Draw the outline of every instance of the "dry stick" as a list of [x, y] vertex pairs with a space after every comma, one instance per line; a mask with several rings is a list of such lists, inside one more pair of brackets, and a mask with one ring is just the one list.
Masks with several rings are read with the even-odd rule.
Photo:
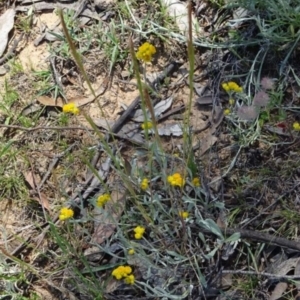
[[[231, 235], [235, 233], [240, 233], [240, 237], [242, 238], [249, 239], [261, 242], [268, 244], [300, 251], [300, 243], [298, 242], [292, 241], [282, 237], [276, 237], [276, 236], [264, 233], [258, 231], [248, 230], [237, 228], [236, 229], [232, 228], [220, 228], [220, 229], [224, 235]], [[196, 227], [199, 230], [204, 233], [213, 234], [211, 231], [202, 228]]]
[[47, 172], [46, 173], [43, 177], [41, 181], [37, 187], [37, 191], [38, 189], [39, 191], [45, 182], [49, 177], [51, 173], [53, 168], [55, 167], [59, 160], [69, 152], [77, 143], [75, 142], [64, 151], [63, 152], [56, 155], [54, 157], [51, 163], [48, 168]]
[[248, 271], [242, 270], [222, 270], [222, 273], [225, 274], [237, 274], [248, 275], [252, 275], [263, 276], [272, 278], [281, 279], [296, 280], [300, 280], [300, 275], [281, 275], [269, 273], [263, 272]]
[[4, 63], [12, 57], [13, 57], [15, 53], [14, 53], [17, 48], [19, 43], [22, 39], [24, 35], [24, 33], [22, 33], [19, 38], [15, 40], [12, 46], [4, 57], [0, 59], [0, 65], [4, 64]]
[[55, 62], [56, 62], [56, 58], [54, 57], [50, 57], [50, 65], [52, 70], [53, 78], [55, 82], [59, 87], [63, 94], [64, 94], [64, 90], [61, 80], [60, 76], [61, 77], [58, 73], [56, 69]]
[[[119, 118], [114, 124], [111, 128], [109, 133], [106, 136], [106, 141], [110, 141], [108, 140], [121, 129], [121, 127], [131, 114], [140, 102], [141, 101], [141, 97], [139, 96], [135, 98], [135, 99], [128, 107], [126, 110]], [[154, 90], [158, 90], [159, 89], [158, 85], [167, 77], [171, 75], [175, 70], [179, 68], [180, 65], [176, 62], [172, 62], [165, 70], [165, 71], [156, 78], [151, 85], [151, 86]], [[93, 161], [98, 161], [100, 157], [100, 151], [98, 151], [95, 155], [93, 159]]]
[[77, 126], [68, 127], [64, 127], [46, 126], [47, 127], [41, 126], [29, 128], [17, 125], [10, 125], [0, 124], [0, 128], [2, 127], [14, 129], [17, 129], [29, 132], [33, 131], [44, 130], [83, 130], [92, 131], [94, 130], [89, 128]]

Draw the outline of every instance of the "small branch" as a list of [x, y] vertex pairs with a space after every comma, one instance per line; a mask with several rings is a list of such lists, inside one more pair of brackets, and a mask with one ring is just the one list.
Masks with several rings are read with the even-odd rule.
[[300, 243], [295, 241], [288, 240], [288, 239], [283, 237], [279, 237], [261, 232], [257, 231], [248, 230], [242, 229], [236, 228], [238, 229], [227, 228], [225, 229], [221, 229], [224, 234], [228, 234], [231, 235], [236, 232], [240, 233], [242, 239], [243, 238], [247, 238], [253, 240], [259, 241], [267, 244], [274, 245], [300, 251]]
[[41, 126], [29, 128], [21, 126], [15, 125], [10, 125], [0, 124], [0, 128], [2, 127], [6, 128], [17, 129], [29, 132], [33, 131], [44, 130], [82, 130], [93, 131], [95, 130], [84, 127], [77, 126], [73, 127], [57, 127], [45, 126], [47, 127]]
[[14, 56], [14, 55], [19, 43], [22, 39], [24, 35], [24, 33], [22, 33], [19, 38], [14, 40], [13, 44], [9, 50], [6, 54], [5, 56], [0, 59], [0, 65], [4, 64], [7, 61]]
[[253, 275], [262, 276], [279, 279], [296, 280], [300, 280], [300, 275], [281, 275], [268, 273], [262, 272], [249, 271], [237, 270], [222, 270], [222, 273], [225, 274], [234, 274], [249, 275]]

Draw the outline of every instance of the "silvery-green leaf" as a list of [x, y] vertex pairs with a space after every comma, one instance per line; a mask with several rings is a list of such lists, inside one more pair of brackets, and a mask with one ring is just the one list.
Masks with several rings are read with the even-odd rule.
[[218, 248], [213, 249], [210, 253], [209, 253], [203, 256], [207, 259], [208, 260], [209, 260], [213, 257], [214, 257], [215, 254], [218, 250]]
[[231, 237], [226, 238], [226, 242], [235, 242], [239, 240], [240, 238], [240, 233], [238, 232], [235, 233], [230, 236]]
[[224, 240], [224, 237], [220, 229], [216, 223], [211, 219], [205, 219], [207, 220], [202, 220], [198, 221], [198, 224], [207, 230], [211, 231], [212, 233], [216, 235], [223, 240]]

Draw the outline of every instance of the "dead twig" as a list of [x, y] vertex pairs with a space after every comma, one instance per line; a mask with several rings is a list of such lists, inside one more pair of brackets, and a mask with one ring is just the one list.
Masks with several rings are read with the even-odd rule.
[[53, 169], [57, 164], [59, 160], [69, 152], [77, 143], [76, 142], [70, 146], [64, 151], [63, 152], [56, 155], [55, 156], [52, 161], [48, 168], [47, 172], [46, 172], [41, 181], [37, 187], [37, 189], [38, 193], [45, 182], [50, 176]]
[[[288, 239], [283, 237], [279, 237], [261, 232], [252, 230], [248, 230], [237, 228], [220, 228], [220, 229], [224, 235], [229, 235], [229, 236], [235, 233], [240, 233], [240, 237], [243, 239], [248, 239], [268, 244], [268, 245], [272, 245], [286, 248], [294, 250], [300, 251], [300, 243], [295, 241], [288, 240]], [[204, 233], [210, 234], [214, 234], [212, 232], [206, 229], [197, 226], [197, 229]]]
[[1, 127], [13, 129], [17, 129], [29, 132], [41, 130], [82, 130], [93, 131], [95, 130], [85, 127], [76, 126], [70, 127], [64, 127], [46, 126], [41, 126], [28, 128], [26, 127], [16, 125], [12, 125], [0, 124], [0, 129]]
[[56, 61], [56, 57], [50, 57], [49, 62], [50, 60], [51, 71], [52, 69], [53, 78], [55, 82], [58, 86], [62, 92], [63, 96], [64, 94], [64, 90], [61, 80], [61, 76], [59, 76], [58, 72], [55, 65]]
[[234, 274], [249, 275], [253, 275], [262, 276], [279, 279], [294, 280], [300, 280], [300, 275], [279, 275], [270, 273], [262, 272], [251, 271], [239, 270], [222, 270], [222, 273], [225, 274]]
[[15, 55], [15, 52], [18, 46], [19, 42], [23, 39], [24, 33], [22, 33], [18, 39], [15, 39], [13, 44], [8, 51], [4, 57], [0, 59], [0, 65], [4, 64], [4, 63]]

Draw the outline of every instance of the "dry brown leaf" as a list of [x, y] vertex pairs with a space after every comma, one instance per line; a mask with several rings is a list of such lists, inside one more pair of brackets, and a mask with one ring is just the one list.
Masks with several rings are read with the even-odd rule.
[[275, 269], [274, 274], [279, 275], [285, 275], [287, 274], [294, 269], [295, 269], [296, 265], [297, 265], [300, 258], [291, 258], [289, 259], [288, 259], [279, 264], [278, 266], [274, 267]]
[[[287, 274], [294, 269], [296, 269], [296, 268], [299, 263], [300, 259], [298, 258], [291, 258], [284, 261], [277, 266], [275, 267], [274, 274], [279, 275], [285, 275]], [[287, 288], [287, 283], [281, 282], [279, 282], [276, 286], [270, 297], [270, 300], [275, 300], [280, 298]], [[298, 269], [297, 272], [299, 272]]]
[[223, 289], [227, 289], [231, 287], [233, 283], [233, 274], [227, 273], [228, 274], [223, 274], [221, 280], [222, 287]]
[[[37, 101], [43, 105], [48, 106], [63, 107], [64, 104], [62, 98], [59, 98], [55, 99], [44, 95], [42, 96], [37, 97]], [[91, 95], [87, 96], [79, 96], [68, 99], [68, 103], [73, 103], [78, 107], [84, 106], [85, 105], [95, 100], [95, 99], [94, 95]], [[103, 94], [106, 90], [110, 81], [106, 77], [100, 86], [95, 92], [96, 96], [97, 97]]]
[[202, 139], [201, 138], [200, 145], [200, 155], [202, 155], [212, 147], [218, 139], [216, 136], [209, 134]]
[[32, 290], [38, 295], [40, 299], [49, 300], [53, 300], [53, 296], [49, 291], [49, 290], [41, 286], [36, 285], [32, 285]]
[[[299, 259], [296, 264], [295, 268], [294, 273], [295, 276], [299, 276], [300, 274], [300, 259]], [[299, 292], [300, 289], [300, 283], [297, 281], [295, 281], [295, 285], [297, 288]]]
[[94, 217], [95, 220], [94, 225], [95, 229], [90, 242], [92, 244], [101, 244], [112, 235], [117, 227], [117, 225], [122, 214], [124, 209], [126, 197], [126, 193], [125, 189], [120, 187], [118, 190], [112, 191], [111, 196], [111, 200], [107, 202], [104, 209], [95, 208], [95, 212]]
[[37, 97], [37, 101], [40, 103], [45, 106], [49, 106], [62, 107], [64, 104], [61, 98], [59, 98], [55, 99], [47, 96], [42, 95], [44, 96], [41, 96]]
[[[38, 184], [37, 179], [37, 177], [39, 182], [39, 179], [37, 175], [34, 175], [32, 171], [26, 171], [28, 172], [23, 172], [23, 175], [26, 181], [34, 192], [35, 191]], [[45, 194], [41, 193], [39, 193], [39, 197], [35, 196], [31, 198], [33, 199], [40, 203], [40, 205], [41, 205], [50, 212], [50, 205], [48, 201], [48, 199]]]
[[286, 290], [288, 286], [288, 284], [284, 282], [279, 282], [276, 286], [271, 295], [269, 299], [270, 300], [276, 300], [282, 297], [282, 295]]
[[40, 204], [41, 205], [50, 212], [50, 205], [48, 199], [46, 195], [42, 193], [41, 194], [40, 192], [39, 197], [34, 197], [33, 199], [37, 200]]
[[116, 290], [117, 290], [120, 285], [122, 285], [122, 281], [115, 280], [112, 276], [107, 280], [105, 282], [105, 292], [108, 293], [112, 293]]
[[108, 87], [109, 83], [109, 78], [105, 78], [98, 89], [95, 92], [96, 97], [92, 94], [91, 94], [87, 96], [81, 96], [72, 98], [67, 101], [73, 103], [78, 107], [84, 106], [85, 105], [89, 103], [94, 101], [98, 96], [103, 95]]
[[26, 181], [29, 185], [31, 188], [31, 189], [35, 190], [36, 186], [37, 183], [35, 178], [36, 178], [33, 174], [33, 172], [31, 171], [26, 171], [28, 172], [23, 172], [23, 175]]
[[12, 29], [14, 25], [15, 10], [11, 8], [7, 10], [0, 16], [0, 57], [2, 56], [6, 48], [7, 48], [8, 38], [9, 33]]

